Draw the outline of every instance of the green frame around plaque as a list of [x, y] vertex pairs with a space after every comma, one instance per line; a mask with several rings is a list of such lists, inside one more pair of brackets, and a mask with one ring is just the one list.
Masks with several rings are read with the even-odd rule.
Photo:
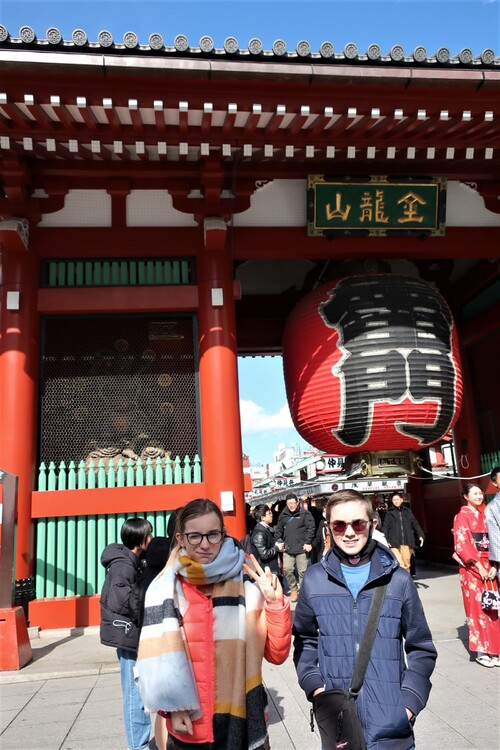
[[365, 178], [341, 177], [326, 175], [309, 175], [307, 189], [307, 235], [313, 237], [331, 237], [336, 235], [353, 236], [445, 236], [445, 225], [447, 178], [438, 177], [405, 177], [373, 176]]

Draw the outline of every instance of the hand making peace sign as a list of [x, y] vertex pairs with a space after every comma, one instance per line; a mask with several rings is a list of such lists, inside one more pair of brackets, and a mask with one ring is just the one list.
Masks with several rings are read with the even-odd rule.
[[244, 572], [257, 583], [264, 597], [269, 604], [283, 599], [283, 593], [281, 584], [276, 574], [271, 573], [270, 568], [266, 566], [264, 571], [252, 553], [250, 557], [255, 570], [246, 563], [243, 564]]

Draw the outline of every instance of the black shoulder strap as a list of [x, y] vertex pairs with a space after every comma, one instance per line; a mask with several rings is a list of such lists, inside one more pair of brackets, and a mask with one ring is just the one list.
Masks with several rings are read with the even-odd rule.
[[356, 697], [361, 688], [366, 670], [371, 654], [387, 586], [387, 584], [376, 589], [373, 595], [369, 611], [367, 620], [355, 665], [351, 682], [350, 694]]

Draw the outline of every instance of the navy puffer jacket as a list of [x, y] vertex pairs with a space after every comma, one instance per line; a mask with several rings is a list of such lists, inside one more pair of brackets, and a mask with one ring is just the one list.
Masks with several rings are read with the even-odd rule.
[[368, 750], [408, 750], [414, 743], [413, 732], [405, 710], [406, 706], [416, 715], [425, 707], [431, 687], [430, 677], [433, 671], [437, 654], [415, 585], [408, 573], [401, 568], [390, 551], [377, 543], [372, 557], [369, 579], [354, 600], [343, 578], [339, 560], [331, 550], [322, 561], [310, 567], [305, 573], [295, 613], [294, 628], [294, 659], [300, 684], [310, 700], [314, 691], [319, 687], [349, 689], [357, 651], [366, 621], [374, 588], [388, 583], [376, 637], [362, 687], [355, 704], [365, 733]]

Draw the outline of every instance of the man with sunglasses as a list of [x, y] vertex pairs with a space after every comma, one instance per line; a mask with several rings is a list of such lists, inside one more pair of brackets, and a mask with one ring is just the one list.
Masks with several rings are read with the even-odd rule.
[[310, 567], [305, 573], [295, 613], [294, 628], [294, 660], [300, 684], [311, 702], [322, 691], [337, 688], [349, 690], [355, 662], [373, 594], [376, 588], [387, 584], [382, 610], [363, 685], [356, 700], [356, 707], [364, 732], [368, 750], [409, 750], [414, 747], [413, 724], [416, 716], [426, 705], [431, 687], [430, 679], [437, 655], [416, 588], [410, 576], [400, 565], [390, 549], [371, 538], [377, 523], [371, 502], [355, 490], [343, 490], [331, 495], [326, 507], [326, 520], [332, 544], [322, 561]]

